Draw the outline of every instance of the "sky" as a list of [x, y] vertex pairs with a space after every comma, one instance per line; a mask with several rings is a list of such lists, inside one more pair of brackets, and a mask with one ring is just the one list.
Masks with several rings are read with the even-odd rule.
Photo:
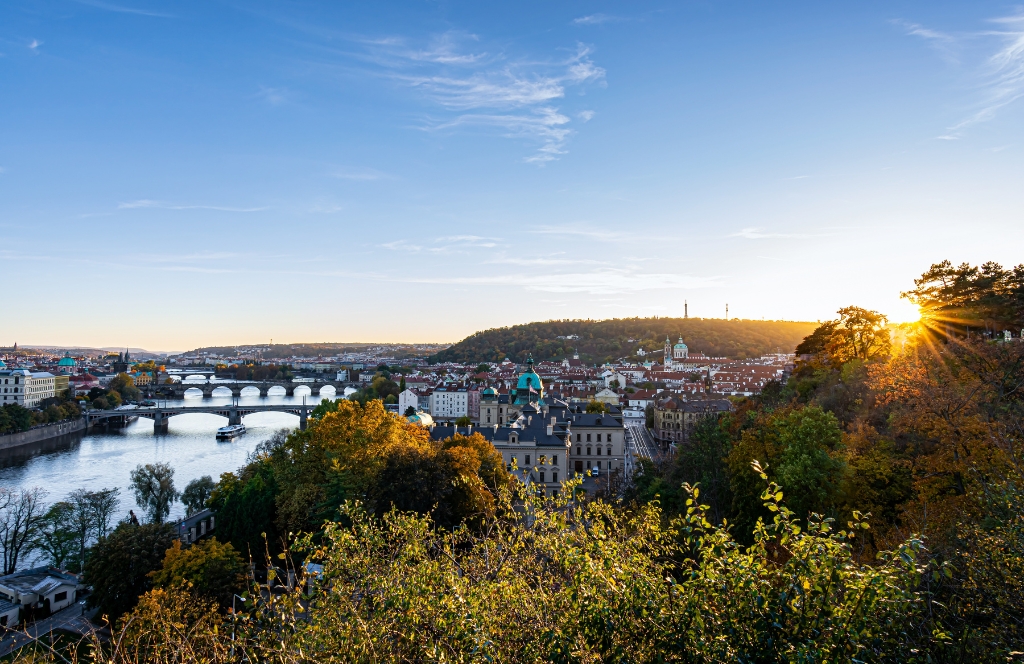
[[145, 347], [151, 350], [183, 350], [206, 345], [332, 341], [451, 342], [482, 329], [548, 319], [669, 316], [730, 317], [823, 321], [848, 304], [879, 310], [899, 322], [916, 313], [899, 294], [936, 261], [1020, 263], [1024, 258], [1024, 6], [992, 2], [529, 2], [248, 2], [141, 0], [30, 0], [0, 4], [0, 343]]

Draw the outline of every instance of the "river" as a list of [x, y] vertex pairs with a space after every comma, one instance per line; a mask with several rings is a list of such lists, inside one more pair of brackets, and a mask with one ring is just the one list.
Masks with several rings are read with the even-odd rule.
[[[207, 474], [216, 481], [222, 473], [236, 470], [245, 464], [247, 457], [259, 443], [269, 438], [280, 429], [295, 429], [298, 425], [298, 417], [287, 413], [263, 412], [244, 416], [247, 433], [230, 441], [219, 442], [214, 438], [217, 428], [227, 425], [227, 419], [216, 415], [201, 413], [175, 416], [169, 419], [169, 433], [154, 436], [152, 420], [141, 418], [121, 429], [112, 429], [106, 432], [95, 431], [71, 437], [56, 448], [45, 451], [26, 449], [6, 451], [0, 458], [0, 487], [40, 487], [47, 492], [46, 502], [56, 502], [78, 488], [93, 490], [116, 487], [120, 489], [121, 510], [117, 514], [118, 520], [131, 509], [140, 512], [129, 486], [129, 474], [137, 465], [158, 462], [168, 463], [174, 470], [174, 483], [179, 492], [192, 480]], [[281, 388], [277, 388], [282, 394], [264, 397], [243, 393], [239, 405], [303, 403], [315, 403], [324, 398], [335, 398], [335, 394], [309, 395], [308, 388], [296, 388], [300, 395], [285, 397]], [[215, 396], [211, 400], [186, 396], [184, 400], [166, 402], [175, 406], [200, 406], [228, 404], [231, 396]], [[184, 508], [179, 501], [172, 506], [170, 519], [183, 516]]]

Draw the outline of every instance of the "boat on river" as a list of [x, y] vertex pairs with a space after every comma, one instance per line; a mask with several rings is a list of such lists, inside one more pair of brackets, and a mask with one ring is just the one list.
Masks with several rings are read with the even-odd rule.
[[218, 429], [216, 435], [216, 440], [229, 440], [245, 433], [246, 429], [243, 424], [237, 424], [235, 425], [229, 425]]

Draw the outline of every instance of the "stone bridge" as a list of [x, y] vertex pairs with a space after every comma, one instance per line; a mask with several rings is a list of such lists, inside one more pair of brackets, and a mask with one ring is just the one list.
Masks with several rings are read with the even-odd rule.
[[154, 420], [154, 433], [168, 433], [168, 418], [176, 416], [197, 413], [217, 414], [228, 419], [228, 424], [241, 424], [243, 417], [256, 412], [282, 412], [294, 414], [299, 417], [300, 429], [305, 431], [309, 414], [317, 404], [281, 404], [240, 406], [234, 403], [226, 405], [186, 407], [182, 406], [166, 406], [144, 407], [116, 410], [85, 410], [84, 415], [88, 426], [103, 421], [124, 425], [132, 418], [142, 417]]
[[295, 388], [302, 386], [310, 387], [311, 396], [319, 396], [321, 389], [328, 386], [333, 387], [338, 397], [342, 395], [346, 387], [359, 388], [359, 383], [327, 380], [310, 382], [278, 381], [269, 381], [241, 381], [212, 383], [184, 382], [169, 384], [152, 385], [142, 386], [141, 390], [148, 397], [158, 396], [160, 397], [182, 399], [188, 389], [196, 389], [201, 390], [204, 398], [212, 398], [214, 390], [221, 387], [230, 389], [233, 397], [239, 397], [243, 389], [247, 387], [254, 387], [258, 389], [260, 396], [267, 396], [271, 387], [283, 387], [286, 396], [293, 396]]

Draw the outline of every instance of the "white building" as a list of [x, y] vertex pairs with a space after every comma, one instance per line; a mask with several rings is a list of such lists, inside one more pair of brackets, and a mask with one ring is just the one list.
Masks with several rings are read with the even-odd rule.
[[469, 401], [467, 392], [465, 388], [448, 389], [444, 388], [437, 388], [430, 396], [430, 413], [435, 420], [452, 420], [469, 415]]
[[25, 369], [0, 369], [0, 406], [4, 403], [14, 403], [27, 408], [34, 408], [43, 400], [55, 396], [55, 376], [47, 372], [31, 372]]
[[39, 567], [0, 577], [0, 599], [17, 606], [25, 608], [47, 609], [54, 613], [73, 604], [77, 598], [77, 592], [85, 587], [78, 576], [45, 567]]
[[410, 407], [415, 411], [419, 410], [419, 395], [413, 390], [408, 388], [401, 392], [398, 397], [398, 413], [404, 415]]

